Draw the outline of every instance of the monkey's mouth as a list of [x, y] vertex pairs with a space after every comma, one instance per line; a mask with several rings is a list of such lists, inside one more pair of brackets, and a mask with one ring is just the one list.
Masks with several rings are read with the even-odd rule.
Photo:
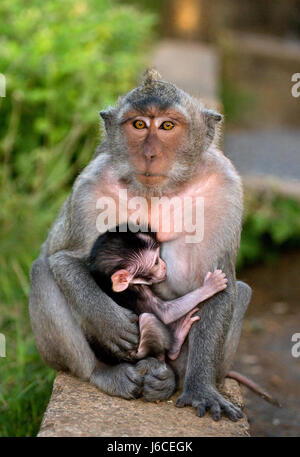
[[159, 283], [165, 281], [167, 277], [167, 273], [164, 274], [156, 278], [153, 278], [152, 281], [153, 284]]
[[147, 186], [151, 186], [155, 185], [160, 184], [167, 179], [167, 176], [165, 175], [155, 173], [145, 172], [143, 173], [136, 173], [136, 178], [143, 184]]

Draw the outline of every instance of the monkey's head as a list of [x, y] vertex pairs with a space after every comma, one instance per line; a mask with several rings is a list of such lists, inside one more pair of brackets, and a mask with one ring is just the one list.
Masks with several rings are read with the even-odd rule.
[[104, 276], [111, 279], [111, 284], [114, 292], [122, 292], [132, 285], [141, 284], [147, 284], [149, 285], [160, 282], [166, 279], [166, 264], [160, 257], [160, 246], [153, 233], [142, 231], [132, 232], [132, 227], [127, 224], [123, 224], [115, 228], [115, 232], [107, 232], [99, 236], [94, 245], [91, 251], [89, 262], [90, 270], [95, 278], [100, 275]]
[[154, 70], [148, 70], [145, 74], [142, 84], [118, 100], [116, 107], [99, 112], [105, 123], [107, 139], [118, 178], [122, 180], [141, 195], [148, 196], [171, 192], [188, 180], [195, 174], [201, 165], [201, 158], [215, 137], [215, 126], [222, 119], [221, 115], [212, 110], [205, 109], [200, 102], [172, 84], [162, 80], [159, 74]]

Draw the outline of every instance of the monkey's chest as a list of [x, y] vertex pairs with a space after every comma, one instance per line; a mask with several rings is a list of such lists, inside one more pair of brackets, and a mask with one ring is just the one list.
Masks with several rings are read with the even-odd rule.
[[195, 244], [189, 244], [185, 242], [184, 237], [170, 241], [167, 243], [163, 243], [161, 249], [161, 256], [167, 265], [167, 277], [165, 281], [156, 286], [155, 291], [162, 299], [169, 300], [181, 296], [189, 292], [202, 285], [204, 277], [207, 272], [205, 262], [203, 262], [202, 249], [201, 243]]

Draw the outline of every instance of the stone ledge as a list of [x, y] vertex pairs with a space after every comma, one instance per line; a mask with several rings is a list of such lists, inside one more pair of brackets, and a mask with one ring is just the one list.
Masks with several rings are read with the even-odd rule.
[[[249, 436], [249, 425], [246, 417], [236, 423], [224, 418], [218, 422], [214, 422], [208, 415], [200, 419], [191, 407], [181, 408], [175, 408], [175, 402], [178, 394], [174, 395], [169, 401], [157, 403], [149, 403], [141, 399], [130, 401], [106, 395], [90, 384], [65, 373], [58, 373], [54, 383], [52, 395], [42, 422], [38, 437], [194, 437], [238, 437]], [[226, 379], [224, 390], [225, 395], [241, 406], [243, 402], [238, 382], [230, 379]]]

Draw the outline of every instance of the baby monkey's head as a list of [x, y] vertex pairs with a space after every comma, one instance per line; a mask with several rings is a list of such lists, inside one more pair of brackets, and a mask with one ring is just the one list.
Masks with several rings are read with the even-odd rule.
[[154, 233], [130, 224], [122, 224], [113, 229], [116, 231], [108, 231], [98, 237], [91, 251], [89, 262], [89, 267], [94, 276], [101, 275], [111, 279], [113, 292], [122, 292], [132, 285], [141, 284], [147, 284], [149, 285], [163, 281], [166, 277], [166, 264], [160, 257], [160, 245]]

